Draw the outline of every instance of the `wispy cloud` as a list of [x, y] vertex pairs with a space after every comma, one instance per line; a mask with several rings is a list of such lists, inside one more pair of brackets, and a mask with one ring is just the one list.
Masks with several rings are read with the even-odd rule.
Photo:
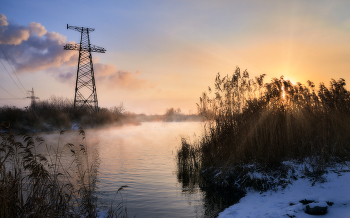
[[144, 79], [137, 78], [141, 73], [141, 71], [136, 71], [135, 73], [128, 71], [120, 70], [116, 70], [114, 66], [112, 65], [108, 65], [97, 63], [98, 64], [94, 64], [95, 74], [98, 80], [105, 83], [106, 84], [110, 87], [116, 88], [135, 89], [139, 89], [152, 88], [156, 85]]
[[65, 72], [67, 73], [62, 73], [58, 74], [57, 79], [61, 82], [73, 81], [75, 74], [76, 73], [70, 72]]

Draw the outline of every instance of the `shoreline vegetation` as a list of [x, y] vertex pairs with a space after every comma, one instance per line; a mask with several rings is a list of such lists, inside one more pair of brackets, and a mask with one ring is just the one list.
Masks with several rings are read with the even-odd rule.
[[[206, 119], [202, 136], [199, 140], [192, 142], [182, 137], [182, 144], [177, 153], [178, 179], [182, 186], [190, 189], [198, 186], [204, 191], [213, 191], [227, 199], [222, 201], [221, 210], [237, 202], [250, 190], [261, 192], [285, 187], [302, 176], [315, 182], [323, 180], [323, 176], [329, 167], [348, 164], [350, 159], [350, 93], [345, 87], [345, 79], [336, 80], [332, 79], [328, 88], [321, 82], [317, 91], [313, 82], [307, 80], [307, 86], [300, 83], [294, 84], [282, 77], [272, 79], [269, 83], [264, 83], [265, 74], [251, 79], [247, 71], [242, 71], [237, 67], [233, 75], [223, 77], [218, 73], [215, 80], [214, 88], [208, 87], [208, 92], [203, 93], [198, 104], [198, 110]], [[302, 166], [302, 173], [295, 171], [294, 166]]]
[[74, 109], [73, 100], [61, 97], [51, 96], [48, 100], [40, 101], [31, 104], [30, 106], [23, 109], [12, 106], [6, 106], [0, 107], [0, 121], [3, 126], [10, 126], [12, 132], [40, 132], [55, 131], [63, 129], [71, 129], [80, 125], [86, 129], [91, 128], [97, 128], [109, 126], [138, 125], [142, 122], [178, 122], [199, 121], [203, 121], [203, 117], [197, 114], [186, 114], [182, 113], [180, 108], [176, 109], [172, 108], [167, 109], [163, 115], [156, 115], [136, 114], [125, 110], [123, 104], [109, 108], [99, 108], [99, 113], [90, 113], [87, 108]]
[[[85, 135], [85, 131], [80, 127], [79, 129], [78, 144], [68, 143], [62, 146], [59, 138], [55, 146], [48, 145], [41, 136], [32, 136], [25, 134], [15, 136], [7, 129], [0, 133], [1, 142], [0, 147], [0, 218], [21, 217], [79, 217], [94, 218], [103, 216], [109, 218], [118, 217], [122, 218], [127, 217], [127, 211], [122, 202], [115, 205], [111, 205], [109, 211], [100, 211], [97, 204], [98, 200], [95, 193], [98, 174], [99, 161], [98, 152], [92, 147], [87, 145]], [[121, 186], [116, 192], [117, 196], [127, 186]], [[59, 134], [60, 138], [65, 133], [62, 129]]]

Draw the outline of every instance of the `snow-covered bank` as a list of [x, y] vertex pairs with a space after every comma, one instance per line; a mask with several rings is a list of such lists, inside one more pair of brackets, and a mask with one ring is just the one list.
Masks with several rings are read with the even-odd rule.
[[248, 191], [246, 196], [241, 199], [238, 203], [226, 209], [221, 213], [219, 214], [219, 218], [231, 218], [235, 217], [243, 218], [248, 217], [252, 218], [259, 217], [264, 218], [269, 217], [273, 218], [286, 217], [291, 217], [302, 218], [313, 217], [315, 216], [304, 213], [306, 206], [299, 202], [302, 200], [313, 200], [318, 203], [328, 206], [327, 213], [320, 217], [329, 218], [333, 217], [342, 218], [346, 218], [350, 217], [350, 171], [348, 167], [335, 167], [327, 170], [328, 172], [323, 175], [323, 179], [316, 181], [310, 180], [310, 178], [300, 175], [297, 180], [292, 181], [292, 184], [288, 184], [285, 189], [280, 188], [276, 191], [268, 191], [263, 193], [252, 191]]

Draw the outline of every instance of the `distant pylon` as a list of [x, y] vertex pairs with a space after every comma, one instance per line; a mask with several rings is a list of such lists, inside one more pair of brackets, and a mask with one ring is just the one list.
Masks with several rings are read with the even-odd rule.
[[32, 91], [26, 91], [32, 94], [31, 95], [31, 96], [26, 97], [31, 99], [31, 106], [30, 104], [31, 108], [33, 108], [34, 110], [36, 103], [35, 99], [39, 99], [39, 97], [36, 97], [34, 94], [34, 90], [32, 87]]
[[77, 72], [74, 103], [74, 108], [78, 107], [79, 108], [86, 106], [90, 109], [91, 112], [98, 112], [98, 103], [97, 94], [94, 75], [93, 65], [91, 52], [96, 52], [105, 53], [106, 50], [104, 48], [96, 46], [90, 44], [89, 32], [93, 32], [95, 30], [92, 28], [79, 27], [73, 26], [69, 26], [67, 23], [67, 29], [75, 30], [81, 33], [81, 37], [80, 44], [67, 44], [64, 46], [64, 50], [79, 50], [79, 56]]

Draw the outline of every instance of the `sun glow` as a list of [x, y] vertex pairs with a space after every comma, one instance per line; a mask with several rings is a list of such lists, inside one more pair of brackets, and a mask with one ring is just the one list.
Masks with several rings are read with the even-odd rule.
[[287, 79], [285, 80], [289, 80], [293, 86], [297, 84], [297, 82], [295, 80], [291, 79]]

